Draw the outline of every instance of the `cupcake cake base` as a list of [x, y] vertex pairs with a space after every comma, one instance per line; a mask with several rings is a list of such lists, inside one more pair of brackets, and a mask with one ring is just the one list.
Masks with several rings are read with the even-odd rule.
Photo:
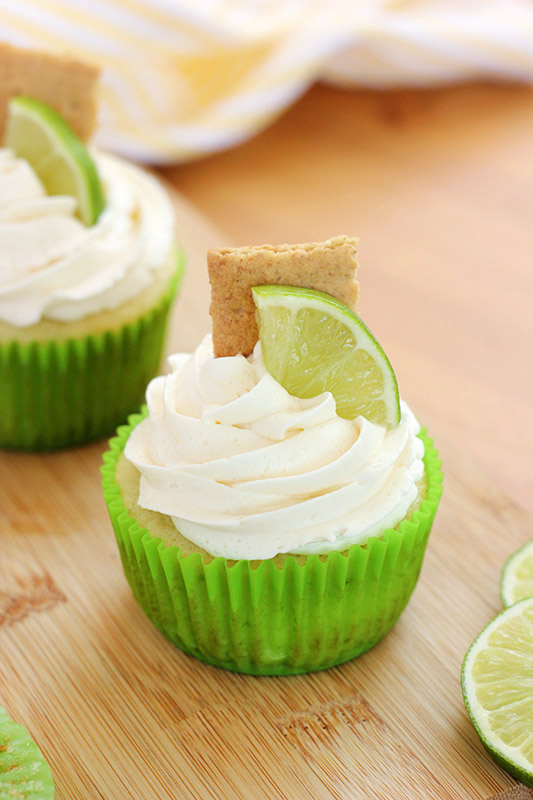
[[[77, 331], [76, 324], [44, 323], [30, 336], [25, 330], [16, 338], [9, 338], [7, 326], [0, 327], [0, 372], [2, 379], [0, 390], [0, 447], [22, 450], [51, 450], [87, 442], [108, 434], [142, 402], [147, 384], [159, 369], [170, 308], [184, 273], [184, 257], [181, 249], [173, 252], [164, 282], [156, 295], [143, 297], [138, 308], [133, 301], [115, 312], [107, 312], [77, 323], [84, 327]], [[69, 333], [68, 337], [61, 334], [62, 327]]]
[[426, 495], [418, 507], [396, 527], [362, 545], [354, 545], [344, 552], [332, 551], [326, 556], [284, 556], [262, 561], [230, 561], [206, 556], [193, 550], [186, 554], [175, 544], [169, 544], [138, 523], [130, 501], [127, 505], [116, 469], [131, 429], [142, 420], [143, 414], [131, 416], [129, 425], [121, 427], [104, 457], [103, 476], [104, 494], [120, 551], [123, 567], [135, 598], [156, 627], [181, 650], [203, 661], [227, 669], [255, 675], [288, 675], [325, 669], [356, 657], [377, 644], [392, 628], [406, 605], [417, 582], [430, 530], [442, 491], [442, 474], [436, 448], [424, 432], [420, 434], [425, 446]]

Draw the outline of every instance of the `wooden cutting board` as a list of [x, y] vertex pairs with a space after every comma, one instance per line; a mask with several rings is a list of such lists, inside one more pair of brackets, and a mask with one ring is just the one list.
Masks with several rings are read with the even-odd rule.
[[[532, 521], [470, 463], [461, 451], [445, 441], [439, 441], [445, 472], [445, 488], [418, 587], [397, 626], [381, 644], [357, 660], [326, 672], [288, 678], [256, 678], [229, 673], [193, 660], [173, 647], [155, 630], [137, 606], [125, 580], [100, 488], [99, 467], [106, 442], [59, 453], [40, 455], [0, 454], [0, 701], [14, 718], [25, 724], [42, 749], [55, 775], [57, 800], [154, 800], [327, 799], [390, 798], [397, 800], [487, 798], [515, 783], [491, 761], [481, 746], [465, 712], [460, 691], [460, 663], [472, 639], [499, 610], [498, 579], [504, 558], [532, 535]], [[192, 349], [209, 326], [205, 248], [224, 239], [179, 197], [175, 197], [179, 228], [189, 259], [189, 271], [176, 309], [168, 350]]]

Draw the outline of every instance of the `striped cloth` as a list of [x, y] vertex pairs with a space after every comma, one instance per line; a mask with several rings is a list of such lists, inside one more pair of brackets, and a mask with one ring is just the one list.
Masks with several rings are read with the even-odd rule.
[[391, 87], [405, 85], [422, 86], [481, 77], [533, 82], [533, 2], [525, 0], [298, 0], [0, 0], [0, 36], [15, 45], [65, 51], [99, 64], [103, 67], [101, 125], [97, 140], [103, 147], [146, 162], [184, 161], [239, 142], [265, 126], [318, 78], [346, 86]]

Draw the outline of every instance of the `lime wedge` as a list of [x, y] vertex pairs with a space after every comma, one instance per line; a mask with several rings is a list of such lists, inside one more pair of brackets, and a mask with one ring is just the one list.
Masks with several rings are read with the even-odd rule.
[[507, 607], [522, 599], [533, 596], [533, 538], [512, 555], [511, 555], [504, 565], [502, 572], [500, 586], [500, 592], [502, 600], [504, 606]]
[[51, 772], [40, 751], [23, 726], [12, 721], [5, 710], [0, 707], [0, 800], [53, 800], [54, 794], [54, 787]]
[[527, 598], [508, 608], [489, 623], [471, 646], [464, 660], [462, 671], [462, 683], [465, 705], [482, 743], [495, 760], [509, 773], [528, 786], [533, 786], [533, 598]]
[[381, 347], [359, 317], [343, 304], [328, 294], [304, 288], [285, 286], [268, 285], [253, 287], [252, 292], [259, 315], [259, 332], [264, 362], [269, 373], [292, 395], [302, 398], [310, 398], [329, 390], [335, 397], [338, 415], [349, 420], [361, 415], [372, 422], [387, 427], [396, 426], [400, 420], [399, 396], [397, 382], [391, 365]]
[[26, 160], [37, 174], [48, 194], [73, 196], [78, 202], [77, 215], [86, 226], [94, 224], [105, 205], [105, 198], [95, 164], [84, 144], [60, 115], [49, 106], [31, 97], [19, 96], [10, 100], [5, 135], [5, 145], [14, 151], [17, 156]]

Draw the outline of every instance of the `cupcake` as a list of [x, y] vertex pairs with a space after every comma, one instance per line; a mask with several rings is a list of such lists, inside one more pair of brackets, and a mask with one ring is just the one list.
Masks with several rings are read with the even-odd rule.
[[[441, 491], [442, 477], [437, 452], [407, 404], [398, 400], [389, 362], [363, 323], [342, 302], [323, 292], [324, 282], [339, 296], [355, 298], [355, 241], [341, 236], [322, 244], [224, 250], [210, 254], [213, 330], [192, 353], [171, 356], [170, 373], [149, 383], [146, 408], [131, 418], [112, 441], [103, 468], [104, 493], [128, 581], [139, 604], [159, 630], [187, 654], [223, 668], [257, 675], [284, 675], [324, 669], [356, 657], [375, 645], [394, 625], [414, 590]], [[358, 355], [341, 372], [351, 388], [350, 398], [341, 389], [338, 370], [328, 371], [338, 351], [334, 340], [344, 324], [357, 338]], [[260, 334], [251, 310], [253, 285], [261, 320]], [[382, 375], [381, 389], [366, 380], [374, 368]], [[312, 324], [315, 310], [322, 326], [329, 316], [329, 335]], [[300, 388], [290, 392], [291, 375]], [[231, 284], [235, 290], [230, 296], [223, 288]], [[224, 320], [223, 305], [231, 318]]]
[[[183, 257], [175, 238], [173, 205], [157, 179], [127, 161], [85, 147], [64, 119], [51, 108], [33, 98], [16, 98], [7, 130], [8, 147], [0, 149], [0, 447], [40, 450], [79, 444], [109, 433], [142, 403], [147, 383], [159, 370], [169, 310], [183, 271]], [[43, 167], [48, 158], [55, 158], [53, 171]]]

